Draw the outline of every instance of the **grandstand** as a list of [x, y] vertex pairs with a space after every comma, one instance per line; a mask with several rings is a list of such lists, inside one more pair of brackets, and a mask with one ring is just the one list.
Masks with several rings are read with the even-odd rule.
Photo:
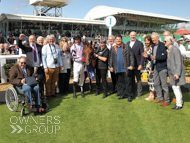
[[[77, 31], [81, 33], [81, 35], [86, 35], [86, 37], [94, 37], [99, 34], [106, 36], [108, 35], [108, 29], [105, 24], [104, 20], [106, 17], [111, 15], [116, 17], [117, 21], [116, 25], [113, 28], [113, 34], [129, 34], [130, 31], [135, 31], [138, 33], [150, 33], [155, 31], [161, 33], [166, 30], [175, 31], [177, 28], [178, 23], [189, 22], [190, 20], [182, 18], [171, 16], [150, 13], [131, 10], [111, 7], [105, 6], [96, 6], [89, 11], [83, 19], [65, 18], [54, 15], [54, 16], [43, 13], [31, 15], [9, 14], [4, 13], [0, 15], [0, 30], [4, 36], [11, 34], [17, 36], [21, 33], [25, 33], [27, 35], [31, 34], [42, 35], [46, 35], [51, 33], [54, 34], [61, 33], [62, 36], [72, 37], [75, 32]], [[35, 2], [31, 3], [34, 7], [38, 5], [53, 8], [58, 7], [55, 5], [42, 5], [52, 0], [35, 0]], [[62, 7], [68, 4], [64, 1], [61, 6]], [[43, 1], [44, 3], [39, 3]]]

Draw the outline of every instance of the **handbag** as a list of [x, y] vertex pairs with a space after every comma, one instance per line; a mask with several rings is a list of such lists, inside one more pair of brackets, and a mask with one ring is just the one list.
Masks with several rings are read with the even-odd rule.
[[37, 79], [36, 81], [35, 77], [31, 76], [31, 77], [26, 78], [26, 84], [29, 86], [34, 86], [38, 84]]

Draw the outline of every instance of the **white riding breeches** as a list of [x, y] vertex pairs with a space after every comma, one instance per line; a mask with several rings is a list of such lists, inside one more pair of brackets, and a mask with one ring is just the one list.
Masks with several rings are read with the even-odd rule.
[[[81, 62], [74, 62], [73, 67], [73, 76], [74, 82], [78, 82], [79, 80], [79, 84], [77, 85], [82, 86], [83, 86], [85, 78], [84, 73], [84, 64]], [[79, 75], [80, 77], [80, 82], [79, 79]]]

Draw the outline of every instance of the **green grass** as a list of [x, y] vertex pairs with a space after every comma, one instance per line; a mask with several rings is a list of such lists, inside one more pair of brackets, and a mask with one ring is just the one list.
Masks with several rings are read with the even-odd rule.
[[[58, 99], [54, 99], [49, 103], [50, 111], [43, 115], [37, 115], [31, 114], [25, 117], [32, 119], [27, 123], [21, 123], [18, 121], [16, 125], [18, 125], [22, 128], [26, 128], [26, 132], [24, 129], [21, 133], [11, 133], [13, 130], [10, 125], [14, 125], [17, 119], [21, 118], [20, 115], [20, 109], [16, 112], [9, 111], [6, 104], [0, 105], [1, 116], [0, 117], [0, 143], [21, 142], [28, 143], [34, 143], [38, 142], [47, 143], [104, 143], [102, 142], [111, 143], [182, 143], [190, 143], [190, 94], [188, 93], [183, 94], [184, 104], [184, 109], [177, 111], [172, 111], [173, 104], [167, 107], [161, 107], [159, 103], [155, 103], [143, 100], [149, 95], [146, 91], [141, 99], [134, 99], [132, 103], [128, 103], [126, 99], [122, 100], [118, 100], [116, 96], [112, 95], [103, 100], [102, 98], [103, 94], [96, 97], [92, 94], [86, 91], [86, 99], [81, 98], [80, 93], [77, 93], [78, 97], [77, 99], [73, 99], [71, 94]], [[47, 122], [48, 115], [60, 120], [58, 124]], [[55, 133], [55, 130], [50, 134], [47, 132], [47, 125], [50, 133], [52, 125], [55, 129], [55, 125], [60, 126], [60, 130]], [[37, 134], [33, 129], [38, 127]], [[52, 122], [58, 123], [58, 121], [53, 119]], [[173, 93], [170, 94], [171, 100], [173, 97]], [[44, 119], [40, 123], [40, 118]], [[38, 120], [37, 125], [34, 120]], [[30, 125], [29, 129], [25, 126]], [[55, 116], [59, 116], [61, 118], [56, 118]], [[31, 128], [31, 133], [27, 134], [30, 130]], [[39, 134], [39, 127], [41, 132]], [[44, 125], [46, 129], [45, 133]], [[11, 118], [12, 124], [10, 121]], [[44, 123], [46, 124], [39, 124]]]

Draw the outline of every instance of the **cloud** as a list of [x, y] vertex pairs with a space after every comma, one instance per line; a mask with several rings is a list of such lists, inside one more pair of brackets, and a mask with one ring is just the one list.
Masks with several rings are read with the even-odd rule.
[[[11, 9], [12, 12], [17, 13], [20, 11], [21, 7], [21, 5], [25, 4], [26, 6], [26, 3], [29, 4], [29, 0], [19, 0], [21, 1], [17, 2], [16, 6], [15, 6], [12, 8]], [[16, 0], [11, 0], [14, 2], [12, 3], [16, 3]], [[13, 4], [13, 5], [14, 5], [14, 4]]]
[[178, 28], [183, 28], [181, 27], [185, 26], [185, 29], [190, 30], [190, 23], [179, 23], [178, 26]]

